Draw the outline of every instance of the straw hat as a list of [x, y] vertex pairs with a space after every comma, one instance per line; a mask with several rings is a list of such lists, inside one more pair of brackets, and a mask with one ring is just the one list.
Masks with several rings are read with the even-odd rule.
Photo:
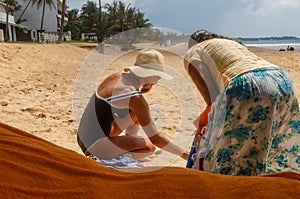
[[137, 76], [140, 77], [144, 77], [157, 76], [163, 79], [169, 80], [172, 79], [172, 76], [164, 72], [164, 66], [165, 68], [164, 62], [164, 58], [162, 54], [156, 50], [152, 49], [144, 49], [140, 51], [139, 52], [136, 57], [136, 61], [134, 65], [135, 66], [124, 68], [124, 72], [127, 73], [131, 72]]

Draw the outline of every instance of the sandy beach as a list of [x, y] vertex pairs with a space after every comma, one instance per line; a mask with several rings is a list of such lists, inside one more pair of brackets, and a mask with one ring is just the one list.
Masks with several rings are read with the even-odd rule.
[[[97, 85], [106, 75], [119, 70], [134, 63], [136, 51], [122, 52], [117, 46], [105, 45], [105, 50], [103, 55], [95, 49], [96, 45], [90, 44], [48, 44], [0, 43], [0, 92], [1, 96], [0, 103], [0, 116], [1, 122], [11, 125], [45, 139], [50, 142], [65, 148], [82, 154], [76, 140], [76, 131], [80, 117], [90, 96], [94, 92]], [[188, 149], [193, 138], [194, 127], [192, 122], [205, 107], [204, 101], [195, 88], [184, 69], [182, 57], [188, 48], [184, 45], [178, 45], [167, 47], [162, 47], [150, 44], [138, 44], [137, 49], [148, 47], [157, 48], [164, 54], [166, 66], [168, 64], [167, 72], [174, 76], [174, 79], [168, 82], [163, 81], [154, 87], [150, 93], [145, 95], [146, 99], [149, 103], [153, 117], [161, 131], [176, 143]], [[300, 95], [300, 51], [278, 51], [252, 47], [249, 49], [259, 56], [281, 67], [291, 76], [294, 81], [299, 99]], [[144, 166], [174, 166], [185, 167], [185, 161], [158, 148], [155, 153], [144, 162]]]

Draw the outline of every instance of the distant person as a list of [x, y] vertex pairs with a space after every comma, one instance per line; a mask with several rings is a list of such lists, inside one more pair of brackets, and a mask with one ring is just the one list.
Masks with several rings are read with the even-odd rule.
[[192, 168], [201, 169], [208, 172], [231, 175], [258, 175], [286, 171], [292, 171], [300, 173], [300, 129], [299, 106], [292, 79], [279, 67], [255, 55], [237, 41], [205, 30], [199, 30], [192, 34], [188, 43], [189, 49], [185, 56], [184, 64], [187, 71], [202, 95], [210, 111], [207, 117], [207, 122], [204, 134], [199, 132], [201, 138], [195, 152], [192, 156]]
[[[141, 155], [149, 155], [154, 151], [156, 146], [185, 159], [188, 157], [188, 152], [173, 143], [162, 133], [158, 130], [151, 116], [149, 106], [143, 95], [144, 94], [151, 91], [153, 85], [157, 84], [160, 79], [172, 79], [172, 77], [164, 72], [164, 58], [161, 53], [153, 49], [143, 49], [137, 55], [135, 64], [131, 67], [124, 68], [124, 70], [110, 75], [102, 81], [97, 89], [91, 98], [83, 115], [78, 130], [78, 142], [85, 155], [93, 155], [100, 159], [110, 159], [128, 152], [132, 153], [133, 157]], [[148, 137], [142, 137], [137, 135], [140, 126]], [[124, 131], [125, 135], [120, 135]]]
[[294, 47], [288, 46], [287, 49], [287, 51], [294, 51], [295, 50]]

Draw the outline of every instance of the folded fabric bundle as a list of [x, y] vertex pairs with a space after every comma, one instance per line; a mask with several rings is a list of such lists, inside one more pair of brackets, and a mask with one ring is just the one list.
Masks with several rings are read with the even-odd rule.
[[93, 159], [98, 162], [105, 166], [110, 168], [123, 169], [140, 168], [144, 167], [144, 165], [140, 162], [139, 161], [134, 159], [131, 154], [126, 153], [124, 154], [123, 154], [114, 158], [108, 159], [101, 159], [101, 160], [96, 157], [92, 155], [89, 158]]
[[1, 198], [118, 198], [211, 198], [216, 199], [220, 198], [224, 199], [247, 198], [251, 199], [264, 198], [291, 198], [295, 199], [300, 198], [300, 174], [289, 172], [284, 172], [271, 175], [246, 177], [218, 175], [190, 169], [184, 168], [169, 167], [152, 169], [146, 167], [123, 171], [105, 167], [97, 162], [75, 152], [55, 145], [31, 134], [4, 124], [0, 124], [0, 194]]

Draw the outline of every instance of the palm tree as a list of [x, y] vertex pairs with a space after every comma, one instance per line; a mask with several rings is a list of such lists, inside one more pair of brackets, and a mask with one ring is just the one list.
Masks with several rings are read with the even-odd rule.
[[82, 21], [82, 31], [85, 32], [94, 32], [96, 33], [98, 29], [97, 24], [98, 26], [98, 9], [96, 3], [91, 1], [87, 1], [87, 3], [83, 5], [81, 15], [80, 13], [80, 18]]
[[117, 9], [118, 17], [119, 27], [121, 32], [122, 32], [126, 30], [128, 30], [127, 22], [126, 20], [126, 16], [128, 8], [131, 5], [129, 4], [125, 9], [125, 4], [120, 1], [119, 1]]
[[108, 29], [110, 33], [114, 34], [128, 30], [138, 28], [147, 27], [151, 27], [152, 25], [153, 24], [149, 23], [149, 19], [145, 19], [144, 17], [144, 13], [141, 13], [140, 11], [133, 7], [132, 8], [130, 4], [126, 6], [123, 2], [119, 1], [119, 2], [114, 1], [112, 4], [106, 4], [104, 8], [108, 11], [106, 17], [110, 18], [104, 21], [109, 22], [111, 23], [107, 24], [107, 29]]
[[62, 5], [62, 9], [61, 20], [61, 24], [60, 28], [59, 35], [57, 43], [59, 44], [62, 43], [64, 28], [64, 20], [65, 16], [66, 4], [66, 0], [63, 0]]
[[25, 7], [22, 11], [22, 12], [16, 21], [17, 25], [18, 24], [22, 22], [27, 20], [21, 18], [23, 17], [23, 16], [30, 4], [31, 2], [33, 7], [34, 2], [33, 4], [32, 0], [23, 0], [24, 2], [28, 1]]
[[[78, 18], [78, 10], [74, 10], [68, 11], [69, 17], [68, 23], [64, 29], [75, 31], [78, 36], [82, 32], [91, 32], [98, 33], [99, 41], [100, 43], [106, 38], [127, 30], [145, 27], [151, 27], [152, 25], [149, 20], [144, 18], [144, 14], [137, 9], [132, 7], [130, 3], [127, 7], [124, 3], [115, 1], [110, 4], [106, 4], [102, 7], [101, 6], [101, 0], [99, 0], [99, 7], [97, 7], [96, 3], [88, 0], [83, 6], [81, 10], [80, 16]], [[102, 8], [106, 11], [101, 12], [101, 8]], [[79, 38], [79, 36], [75, 37]], [[71, 35], [74, 36], [74, 34]]]
[[98, 14], [98, 41], [100, 45], [103, 41], [104, 37], [104, 36], [102, 18], [102, 9], [101, 0], [99, 0], [99, 4], [98, 11], [99, 9]]
[[53, 0], [38, 0], [37, 5], [41, 4], [41, 2], [43, 2], [43, 6], [42, 15], [41, 22], [40, 31], [43, 31], [44, 19], [45, 12], [45, 8], [46, 4], [50, 6], [50, 9], [52, 9], [52, 5], [55, 7]]
[[106, 12], [104, 16], [103, 17], [103, 26], [105, 26], [101, 29], [106, 32], [104, 33], [107, 35], [114, 35], [120, 31], [116, 30], [118, 29], [118, 25], [117, 20], [118, 22], [118, 17], [117, 10], [118, 2], [115, 1], [111, 4], [106, 3], [104, 7], [106, 11]]
[[81, 22], [79, 16], [79, 10], [77, 9], [73, 9], [68, 11], [68, 22], [64, 28], [65, 31], [71, 31], [72, 33], [72, 39], [75, 40], [79, 40], [80, 38], [81, 26]]
[[44, 26], [44, 21], [45, 9], [46, 5], [48, 5], [52, 11], [52, 5], [55, 9], [55, 6], [53, 0], [31, 0], [32, 2], [32, 7], [34, 4], [38, 4], [37, 5], [38, 10], [42, 5], [42, 15], [41, 19], [40, 32], [41, 32], [45, 31], [43, 30]]
[[144, 13], [142, 13], [138, 10], [133, 16], [133, 22], [132, 22], [134, 26], [134, 28], [150, 27], [152, 26], [152, 25], [149, 20], [150, 19], [145, 19], [144, 15], [146, 14]]

